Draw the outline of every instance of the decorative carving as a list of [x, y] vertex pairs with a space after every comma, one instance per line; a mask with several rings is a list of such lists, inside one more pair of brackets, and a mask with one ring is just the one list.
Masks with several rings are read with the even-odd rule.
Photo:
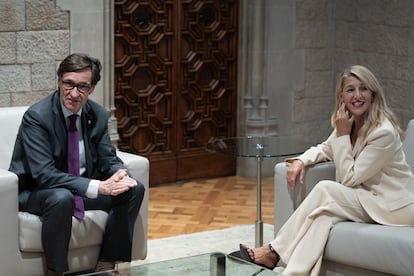
[[135, 15], [134, 23], [140, 27], [138, 28], [145, 28], [149, 26], [151, 22], [151, 16], [147, 10], [145, 9], [139, 9]]
[[177, 158], [181, 155], [198, 152], [206, 154], [202, 146], [214, 137], [227, 137], [236, 135], [236, 70], [237, 46], [237, 2], [217, 0], [212, 1], [192, 0], [159, 1], [149, 0], [145, 1], [115, 0], [115, 102], [118, 121], [120, 139], [118, 145], [120, 149], [156, 158]]
[[201, 22], [205, 25], [209, 25], [215, 21], [215, 13], [211, 6], [202, 6], [204, 7], [200, 10], [199, 15], [200, 22]]

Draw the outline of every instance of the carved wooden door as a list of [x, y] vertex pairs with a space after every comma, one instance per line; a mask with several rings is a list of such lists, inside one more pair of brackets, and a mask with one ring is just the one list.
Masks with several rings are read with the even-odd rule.
[[237, 32], [238, 10], [238, 1], [226, 0], [146, 0], [115, 0], [115, 104], [120, 138], [118, 145], [121, 150], [147, 156], [150, 160], [150, 183], [154, 184], [194, 178], [233, 175], [235, 171], [235, 159], [207, 153], [204, 148], [206, 143], [217, 137], [230, 137], [236, 135]]

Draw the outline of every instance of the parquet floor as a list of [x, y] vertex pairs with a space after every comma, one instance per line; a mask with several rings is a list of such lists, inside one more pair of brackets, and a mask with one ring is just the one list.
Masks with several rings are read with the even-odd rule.
[[[196, 180], [151, 187], [149, 191], [148, 238], [153, 239], [210, 230], [220, 229], [242, 224], [255, 224], [257, 212], [256, 205], [256, 178], [244, 178], [236, 176], [230, 176], [230, 177]], [[273, 177], [262, 179], [262, 219], [264, 223], [273, 224], [273, 204], [274, 196]]]

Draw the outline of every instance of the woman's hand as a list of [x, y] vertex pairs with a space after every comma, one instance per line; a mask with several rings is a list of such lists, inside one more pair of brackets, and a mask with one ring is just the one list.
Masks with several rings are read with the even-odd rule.
[[337, 112], [335, 121], [336, 127], [337, 136], [350, 135], [354, 121], [354, 116], [352, 115], [350, 116], [349, 112], [346, 108], [344, 103], [342, 103]]
[[301, 160], [297, 159], [294, 160], [294, 161], [290, 163], [289, 167], [288, 167], [286, 176], [287, 182], [290, 188], [293, 190], [295, 187], [296, 180], [299, 175], [299, 180], [301, 184], [303, 184], [305, 168], [304, 164]]

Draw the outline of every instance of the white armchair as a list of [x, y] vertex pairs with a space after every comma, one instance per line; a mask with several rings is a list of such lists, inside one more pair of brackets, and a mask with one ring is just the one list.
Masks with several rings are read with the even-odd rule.
[[[25, 212], [18, 212], [18, 181], [16, 175], [8, 171], [9, 166], [16, 136], [22, 117], [28, 107], [8, 107], [0, 109], [0, 217], [0, 239], [3, 243], [0, 247], [0, 259], [1, 275], [44, 275], [46, 270], [41, 242], [41, 221], [39, 217]], [[93, 269], [97, 262], [103, 233], [108, 214], [103, 211], [86, 211], [85, 219], [81, 222], [73, 218], [72, 234], [69, 252], [69, 272], [78, 272]], [[149, 167], [149, 162], [147, 158], [136, 155], [118, 151], [117, 153], [131, 172], [132, 176], [144, 184], [146, 191], [139, 215], [136, 221], [133, 241], [132, 260], [145, 259], [147, 252], [147, 230]]]

